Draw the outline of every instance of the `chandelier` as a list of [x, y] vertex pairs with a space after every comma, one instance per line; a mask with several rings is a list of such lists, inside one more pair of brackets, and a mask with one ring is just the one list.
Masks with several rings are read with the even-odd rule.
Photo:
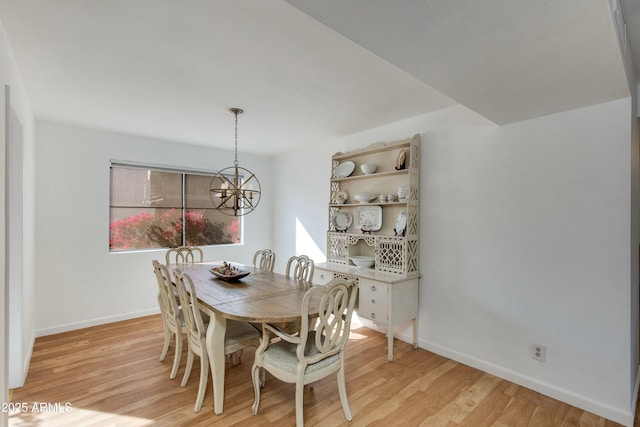
[[261, 189], [260, 184], [255, 174], [248, 170], [239, 166], [238, 159], [237, 140], [238, 124], [238, 114], [242, 114], [243, 110], [239, 108], [230, 108], [229, 111], [235, 115], [235, 157], [234, 166], [228, 167], [216, 173], [211, 182], [210, 187], [210, 197], [212, 202], [216, 209], [225, 214], [231, 216], [241, 216], [252, 212], [257, 206], [260, 200], [261, 194]]

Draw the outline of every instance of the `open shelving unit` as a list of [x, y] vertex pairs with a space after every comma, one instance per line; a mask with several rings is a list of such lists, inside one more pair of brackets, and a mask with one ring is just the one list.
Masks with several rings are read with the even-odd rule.
[[[420, 135], [416, 134], [410, 138], [385, 144], [381, 143], [345, 153], [335, 153], [331, 158], [330, 199], [328, 205], [327, 262], [317, 266], [316, 283], [325, 283], [335, 277], [345, 277], [358, 281], [360, 292], [358, 311], [359, 316], [369, 320], [386, 332], [389, 338], [389, 361], [393, 360], [393, 327], [404, 321], [413, 320], [413, 345], [417, 346], [416, 324], [418, 307], [419, 253]], [[361, 268], [352, 264], [351, 257], [364, 255], [371, 256], [375, 259], [373, 268]], [[376, 227], [371, 229], [357, 228], [360, 215], [375, 213]], [[397, 195], [399, 187], [407, 187], [407, 198], [396, 201], [380, 201], [379, 195]], [[377, 197], [369, 203], [360, 203], [353, 196], [364, 192], [372, 193]], [[349, 228], [336, 229], [335, 215], [352, 219]], [[361, 164], [374, 164], [378, 166], [375, 173], [365, 175], [360, 168]], [[353, 171], [345, 176], [337, 172], [345, 169], [339, 167], [345, 162], [353, 162]], [[337, 194], [348, 195], [346, 199], [338, 198]], [[404, 228], [398, 225], [402, 215]]]

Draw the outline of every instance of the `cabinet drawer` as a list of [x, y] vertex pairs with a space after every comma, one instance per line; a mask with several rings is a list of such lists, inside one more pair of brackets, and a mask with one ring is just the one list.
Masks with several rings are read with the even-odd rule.
[[331, 280], [335, 277], [334, 276], [333, 272], [328, 271], [320, 269], [316, 269], [312, 282], [315, 284], [320, 285], [325, 285]]
[[365, 280], [360, 282], [359, 293], [359, 302], [358, 315], [371, 320], [380, 322], [387, 323], [388, 301], [388, 286], [382, 283]]

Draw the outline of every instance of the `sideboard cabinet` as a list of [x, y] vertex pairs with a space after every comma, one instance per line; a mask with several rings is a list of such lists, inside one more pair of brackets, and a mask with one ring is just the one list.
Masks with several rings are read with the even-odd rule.
[[[369, 320], [388, 334], [388, 360], [393, 361], [393, 350], [394, 326], [412, 320], [413, 334], [413, 345], [417, 348], [417, 328], [419, 275], [419, 223], [420, 135], [415, 135], [410, 138], [385, 144], [377, 143], [363, 149], [333, 154], [331, 167], [329, 213], [327, 237], [327, 263], [317, 264], [313, 282], [323, 284], [336, 277], [345, 277], [359, 282], [358, 316]], [[369, 267], [355, 266], [352, 258], [367, 257], [374, 263]], [[375, 172], [362, 170], [361, 165], [375, 165]]]

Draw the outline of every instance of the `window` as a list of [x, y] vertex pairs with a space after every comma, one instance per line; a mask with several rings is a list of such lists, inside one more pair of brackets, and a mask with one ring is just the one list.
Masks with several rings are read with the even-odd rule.
[[212, 175], [190, 172], [138, 166], [122, 165], [113, 163], [110, 169], [110, 213], [109, 246], [110, 251], [175, 247], [182, 245], [197, 246], [239, 243], [241, 234], [239, 218], [226, 216], [215, 209], [209, 197], [209, 191]]

